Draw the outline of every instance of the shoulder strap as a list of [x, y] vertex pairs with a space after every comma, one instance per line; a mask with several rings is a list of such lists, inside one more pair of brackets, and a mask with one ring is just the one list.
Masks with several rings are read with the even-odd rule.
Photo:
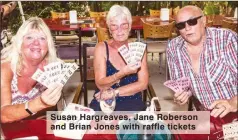
[[108, 45], [106, 41], [104, 41], [106, 48], [107, 60], [109, 60], [109, 54]]

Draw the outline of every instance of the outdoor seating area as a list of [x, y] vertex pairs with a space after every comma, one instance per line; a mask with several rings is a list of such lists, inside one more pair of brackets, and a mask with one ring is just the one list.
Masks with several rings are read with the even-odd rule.
[[[146, 44], [146, 50], [144, 54], [147, 58], [148, 71], [149, 75], [149, 80], [147, 88], [142, 91], [142, 99], [144, 103], [151, 101], [153, 97], [158, 97], [160, 100], [155, 102], [156, 111], [192, 111], [194, 100], [191, 98], [188, 102], [183, 105], [176, 104], [174, 97], [174, 91], [164, 85], [165, 82], [171, 79], [168, 67], [168, 62], [166, 54], [168, 47], [168, 43], [173, 39], [180, 36], [180, 32], [176, 25], [176, 16], [181, 8], [187, 5], [195, 5], [199, 7], [203, 10], [204, 15], [200, 16], [206, 18], [206, 27], [217, 28], [225, 28], [238, 33], [237, 24], [237, 14], [234, 13], [236, 8], [232, 2], [219, 2], [210, 2], [202, 1], [198, 2], [164, 1], [154, 1], [149, 2], [139, 1], [140, 2], [133, 1], [129, 2], [119, 1], [120, 2], [98, 1], [45, 1], [33, 3], [33, 2], [20, 1], [15, 3], [16, 8], [11, 9], [11, 13], [7, 16], [1, 18], [1, 49], [6, 48], [11, 44], [11, 37], [15, 35], [21, 24], [30, 17], [35, 16], [42, 18], [45, 24], [49, 27], [56, 50], [57, 57], [67, 63], [76, 63], [79, 67], [63, 87], [61, 99], [57, 104], [57, 111], [63, 111], [69, 103], [73, 103], [82, 105], [88, 107], [93, 98], [96, 90], [94, 64], [95, 47], [98, 43], [113, 39], [112, 31], [107, 24], [107, 17], [110, 7], [115, 4], [126, 5], [130, 11], [132, 18], [131, 25], [128, 24], [128, 27], [117, 26], [116, 30], [124, 28], [130, 28], [128, 40], [128, 43], [134, 42], [138, 42]], [[188, 20], [183, 23], [186, 26], [192, 26], [198, 24]], [[221, 9], [210, 10], [212, 8], [219, 8], [219, 4]], [[2, 6], [8, 2], [0, 2]], [[180, 139], [174, 135], [173, 136], [174, 139]], [[180, 61], [176, 59], [176, 64]], [[117, 79], [115, 75], [112, 79]], [[1, 12], [1, 17], [3, 16], [3, 12]]]

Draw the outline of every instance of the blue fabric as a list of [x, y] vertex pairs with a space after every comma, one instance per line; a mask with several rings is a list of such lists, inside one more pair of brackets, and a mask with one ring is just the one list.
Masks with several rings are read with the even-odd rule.
[[[118, 124], [120, 124], [119, 128], [121, 129], [117, 130], [117, 139], [120, 140], [134, 140], [145, 139], [142, 134], [144, 133], [139, 130], [134, 130], [132, 131], [123, 129], [123, 125], [136, 124], [138, 124], [139, 125], [140, 123], [132, 119], [133, 120], [121, 121], [123, 122]], [[149, 137], [147, 137], [147, 140], [171, 140], [172, 138], [171, 132], [166, 126], [164, 130], [156, 130], [155, 129], [154, 134], [149, 135]], [[161, 125], [167, 126], [167, 125], [160, 121], [155, 122], [158, 123]]]
[[[122, 96], [116, 97], [116, 104], [115, 111], [140, 111], [145, 110], [146, 107], [143, 101], [142, 100], [142, 93], [140, 92], [137, 93], [131, 96]], [[135, 74], [128, 75], [120, 79], [120, 84], [114, 84], [112, 87], [113, 89], [136, 82], [138, 80], [138, 76], [137, 73]], [[118, 72], [118, 71], [112, 64], [109, 60], [109, 56], [108, 45], [106, 42], [104, 42], [106, 47], [107, 60], [106, 61], [106, 70], [107, 68], [106, 76], [110, 76]], [[90, 108], [94, 109], [96, 111], [101, 111], [99, 102], [94, 98], [91, 102], [90, 104]], [[96, 89], [95, 93], [100, 92], [98, 91], [100, 90]]]

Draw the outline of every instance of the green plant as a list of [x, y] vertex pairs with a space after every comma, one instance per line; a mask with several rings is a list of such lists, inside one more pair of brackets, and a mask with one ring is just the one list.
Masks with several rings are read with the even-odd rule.
[[216, 15], [220, 13], [219, 5], [216, 5], [219, 3], [211, 2], [207, 2], [205, 5], [204, 10], [203, 11], [205, 15]]
[[[86, 1], [78, 1], [73, 2], [63, 1], [43, 1], [45, 2], [37, 1], [32, 2], [34, 1], [25, 2], [27, 1], [22, 1], [22, 6], [24, 13], [25, 18], [27, 19], [30, 17], [37, 16], [43, 18], [50, 18], [51, 16], [50, 11], [63, 12], [67, 12], [71, 10], [76, 10], [79, 17], [80, 16], [85, 16], [86, 7], [87, 3]], [[12, 29], [10, 30], [15, 34], [22, 23], [21, 15], [19, 9], [18, 5], [10, 15], [9, 14], [8, 21], [8, 29]]]

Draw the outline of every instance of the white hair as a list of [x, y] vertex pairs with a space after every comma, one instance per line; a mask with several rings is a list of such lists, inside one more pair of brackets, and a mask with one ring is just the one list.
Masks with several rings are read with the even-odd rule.
[[11, 41], [12, 43], [11, 45], [3, 49], [1, 53], [4, 52], [5, 55], [1, 55], [4, 56], [2, 63], [8, 61], [12, 62], [11, 63], [11, 68], [13, 72], [19, 74], [22, 68], [21, 49], [23, 41], [23, 37], [31, 30], [36, 30], [41, 31], [46, 35], [47, 39], [48, 51], [44, 59], [45, 59], [47, 63], [58, 61], [59, 59], [57, 58], [56, 51], [51, 33], [48, 27], [41, 18], [35, 17], [31, 17], [21, 25], [16, 34], [12, 39]]
[[132, 19], [131, 13], [130, 12], [128, 8], [124, 6], [117, 5], [113, 5], [110, 9], [107, 15], [106, 22], [109, 28], [110, 24], [110, 21], [113, 17], [126, 18], [129, 23], [129, 29], [131, 29]]

